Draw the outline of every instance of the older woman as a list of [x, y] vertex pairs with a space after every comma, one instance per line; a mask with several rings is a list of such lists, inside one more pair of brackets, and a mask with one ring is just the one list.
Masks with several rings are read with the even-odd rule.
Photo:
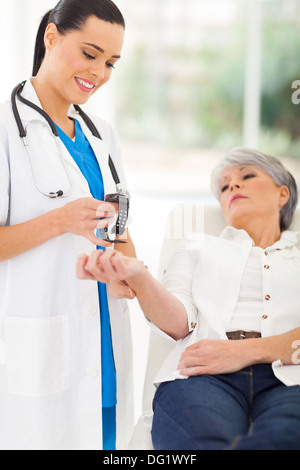
[[156, 380], [158, 386], [153, 405], [154, 412], [152, 434], [154, 449], [183, 450], [210, 449], [300, 449], [300, 368], [298, 351], [300, 336], [300, 253], [296, 245], [298, 236], [288, 230], [297, 202], [297, 188], [293, 177], [278, 160], [253, 150], [240, 148], [232, 150], [213, 173], [212, 186], [220, 201], [228, 227], [217, 237], [196, 235], [189, 237], [178, 246], [167, 270], [163, 284], [158, 283], [138, 260], [126, 258], [111, 250], [100, 258], [98, 253], [79, 259], [78, 276], [82, 278], [96, 278], [105, 281], [123, 279], [136, 295], [147, 318], [163, 332], [178, 341], [175, 348], [164, 364]]

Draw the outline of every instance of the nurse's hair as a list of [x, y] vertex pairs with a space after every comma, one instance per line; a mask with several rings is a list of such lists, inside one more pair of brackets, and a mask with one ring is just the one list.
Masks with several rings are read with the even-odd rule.
[[95, 16], [104, 21], [119, 25], [125, 28], [125, 21], [118, 7], [110, 0], [61, 0], [54, 9], [45, 14], [39, 27], [36, 39], [34, 57], [33, 70], [32, 75], [36, 76], [41, 66], [46, 52], [45, 48], [44, 39], [45, 30], [50, 23], [54, 23], [58, 29], [59, 33], [63, 35], [70, 31], [78, 30], [82, 29], [88, 18], [92, 16]]
[[255, 167], [268, 174], [278, 186], [286, 185], [290, 194], [289, 201], [281, 208], [280, 219], [280, 230], [283, 231], [288, 229], [291, 224], [298, 201], [298, 195], [297, 186], [294, 178], [292, 175], [277, 158], [264, 154], [257, 150], [242, 147], [238, 147], [233, 149], [222, 159], [213, 172], [211, 178], [211, 188], [213, 193], [220, 202], [221, 192], [220, 183], [224, 169], [230, 168]]

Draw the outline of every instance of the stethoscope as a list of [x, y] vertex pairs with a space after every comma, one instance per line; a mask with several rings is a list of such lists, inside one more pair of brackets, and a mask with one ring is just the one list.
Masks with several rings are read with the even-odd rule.
[[[30, 164], [35, 186], [41, 194], [52, 199], [66, 197], [71, 193], [72, 187], [72, 183], [61, 153], [59, 133], [53, 121], [45, 111], [30, 101], [24, 98], [21, 94], [27, 81], [23, 81], [14, 88], [11, 97], [12, 109], [18, 128], [20, 137], [22, 138]], [[26, 137], [27, 137], [27, 133], [23, 125], [17, 106], [17, 98], [26, 105], [38, 112], [48, 123], [54, 136], [62, 166], [69, 182], [69, 189], [66, 191], [60, 190], [52, 192], [46, 193], [40, 188], [36, 181], [34, 174], [34, 170], [30, 156], [28, 143]], [[109, 166], [116, 185], [116, 193], [106, 196], [106, 202], [119, 202], [119, 216], [114, 231], [118, 235], [122, 235], [125, 230], [125, 226], [128, 218], [129, 202], [129, 197], [128, 193], [122, 190], [121, 183], [111, 156], [109, 156]], [[82, 109], [78, 105], [74, 105], [75, 110], [78, 112], [93, 135], [95, 137], [102, 140], [101, 136], [98, 131], [95, 125]], [[107, 229], [101, 233], [102, 237], [106, 234], [106, 241], [112, 241], [107, 238]]]
[[[43, 192], [35, 182], [36, 187], [41, 194], [50, 198], [67, 197], [70, 193], [72, 188], [72, 184], [62, 156], [59, 141], [59, 135], [56, 127], [53, 121], [45, 111], [30, 101], [22, 97], [21, 93], [26, 83], [26, 80], [16, 86], [13, 91], [11, 96], [11, 100], [14, 117], [18, 126], [19, 134], [23, 141], [31, 165], [31, 161], [28, 149], [28, 144], [26, 139], [27, 133], [23, 125], [18, 111], [16, 99], [18, 98], [23, 103], [36, 111], [43, 116], [48, 123], [54, 136], [59, 152], [61, 162], [69, 182], [69, 187], [68, 191], [59, 190], [54, 192], [47, 193]], [[75, 110], [79, 113], [82, 118], [93, 135], [101, 140], [102, 139], [97, 129], [91, 120], [78, 105], [74, 105]], [[109, 158], [109, 165], [118, 193], [123, 193], [122, 190], [120, 180], [114, 164], [110, 156]]]

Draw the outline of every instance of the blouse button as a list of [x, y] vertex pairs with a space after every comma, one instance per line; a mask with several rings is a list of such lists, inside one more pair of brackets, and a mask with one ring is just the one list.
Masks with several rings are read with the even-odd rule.
[[263, 316], [262, 314], [262, 319], [267, 319], [268, 317], [268, 315], [264, 314]]
[[270, 295], [266, 295], [265, 298], [265, 300], [268, 300], [266, 301], [270, 300]]
[[269, 252], [268, 254], [268, 251], [266, 251], [264, 252], [265, 256], [268, 256]]
[[264, 265], [264, 269], [269, 269], [271, 267], [268, 265]]

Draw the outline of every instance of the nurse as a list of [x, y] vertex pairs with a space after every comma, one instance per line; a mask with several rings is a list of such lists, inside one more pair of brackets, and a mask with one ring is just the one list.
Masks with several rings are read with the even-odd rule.
[[[126, 189], [117, 136], [106, 122], [92, 118], [101, 138], [95, 137], [73, 105], [84, 105], [94, 93], [108, 81], [121, 55], [125, 26], [122, 15], [112, 0], [63, 0], [43, 18], [37, 36], [34, 61], [33, 77], [27, 80], [21, 94], [23, 98], [43, 109], [54, 123], [60, 139], [55, 138], [47, 120], [23, 101], [16, 100], [22, 125], [26, 131], [26, 149], [20, 136], [10, 100], [0, 106], [0, 447], [7, 450], [104, 449], [126, 448], [132, 427], [130, 329], [126, 300], [113, 299], [104, 285], [77, 281], [75, 270], [77, 256], [84, 251], [88, 253], [94, 248], [105, 249], [113, 245], [101, 239], [98, 230], [110, 224], [119, 207], [104, 202], [106, 194], [116, 193], [116, 186], [109, 165], [110, 156], [115, 166], [122, 189]], [[127, 229], [122, 238], [125, 244], [115, 244], [115, 248], [128, 256], [135, 256], [135, 249]], [[122, 296], [132, 296], [126, 287], [118, 284], [110, 287], [115, 292], [123, 288]], [[44, 196], [51, 188], [62, 189], [56, 198]]]

